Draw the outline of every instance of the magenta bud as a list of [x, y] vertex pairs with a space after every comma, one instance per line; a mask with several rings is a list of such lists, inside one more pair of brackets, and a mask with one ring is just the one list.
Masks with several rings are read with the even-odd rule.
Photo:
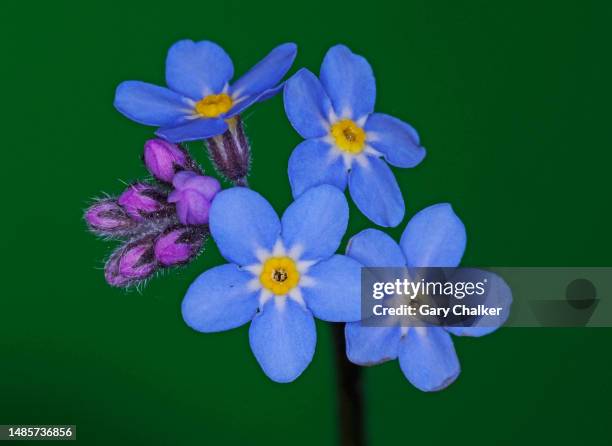
[[147, 141], [144, 146], [144, 162], [147, 168], [152, 175], [159, 180], [169, 183], [171, 183], [176, 172], [183, 170], [192, 170], [194, 163], [188, 154], [180, 147], [161, 139], [153, 139]]
[[128, 244], [122, 251], [118, 264], [118, 274], [131, 280], [142, 280], [154, 273], [157, 268], [157, 264], [154, 253], [154, 238], [149, 236]]
[[129, 216], [138, 221], [141, 221], [148, 218], [155, 218], [169, 214], [171, 210], [167, 202], [167, 198], [164, 192], [157, 188], [151, 185], [143, 183], [136, 183], [131, 185], [122, 193], [118, 199], [118, 203], [126, 211]]
[[190, 171], [184, 171], [176, 174], [173, 180], [173, 185], [176, 189], [168, 196], [168, 202], [172, 203], [176, 203], [176, 211], [180, 222], [185, 225], [201, 225], [208, 224], [209, 212], [212, 201], [221, 188], [220, 182], [211, 177], [200, 175]]
[[104, 272], [105, 279], [108, 284], [115, 287], [126, 287], [130, 286], [133, 282], [133, 280], [120, 274], [119, 269], [119, 262], [124, 251], [124, 247], [121, 247], [113, 253], [105, 265]]
[[92, 231], [108, 235], [112, 235], [125, 233], [135, 226], [135, 222], [130, 218], [122, 207], [114, 200], [107, 199], [99, 201], [91, 206], [85, 213], [85, 219]]
[[197, 255], [202, 246], [206, 236], [206, 231], [201, 227], [187, 226], [176, 226], [165, 231], [157, 240], [154, 247], [155, 257], [159, 263], [165, 266], [172, 266], [187, 263]]

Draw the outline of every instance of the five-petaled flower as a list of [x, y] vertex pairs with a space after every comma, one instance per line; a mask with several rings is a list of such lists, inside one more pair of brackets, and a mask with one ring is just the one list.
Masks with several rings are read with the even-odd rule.
[[303, 68], [287, 81], [284, 92], [284, 101], [286, 113], [293, 127], [306, 140], [296, 147], [289, 161], [288, 172], [294, 197], [297, 197], [310, 187], [320, 184], [332, 184], [344, 190], [348, 182], [349, 191], [357, 207], [371, 220], [378, 225], [392, 227], [398, 225], [403, 218], [405, 210], [402, 194], [393, 173], [380, 156], [393, 166], [406, 168], [417, 166], [425, 156], [425, 149], [421, 147], [418, 134], [411, 126], [389, 115], [373, 113], [376, 93], [375, 78], [367, 59], [352, 53], [346, 46], [338, 45], [328, 51], [322, 63], [319, 79], [311, 72]]
[[289, 206], [280, 220], [269, 203], [259, 194], [244, 187], [225, 190], [217, 195], [210, 210], [210, 231], [222, 255], [231, 263], [213, 268], [200, 275], [190, 287], [182, 303], [183, 318], [189, 326], [201, 332], [215, 332], [231, 329], [252, 321], [249, 332], [251, 349], [266, 375], [276, 382], [289, 382], [295, 380], [311, 362], [316, 346], [316, 330], [313, 316], [326, 321], [339, 322], [356, 321], [360, 319], [360, 263], [346, 256], [334, 255], [346, 230], [348, 219], [348, 205], [341, 191], [329, 185], [321, 185], [306, 192]]
[[234, 72], [233, 64], [227, 53], [218, 45], [209, 41], [194, 42], [190, 40], [183, 40], [174, 44], [169, 50], [166, 62], [166, 81], [169, 89], [140, 81], [125, 81], [117, 87], [114, 106], [127, 117], [142, 124], [160, 127], [157, 131], [157, 135], [171, 142], [178, 142], [205, 139], [222, 134], [229, 128], [226, 121], [236, 116], [252, 104], [270, 98], [283, 88], [279, 83], [291, 66], [296, 55], [297, 49], [295, 44], [291, 43], [282, 44], [274, 49], [248, 72], [230, 86], [228, 82], [232, 79]]
[[[501, 307], [505, 309], [499, 316], [487, 316], [472, 322], [467, 326], [426, 326], [422, 323], [403, 327], [400, 320], [390, 316], [383, 326], [369, 326], [360, 322], [347, 323], [345, 329], [347, 356], [354, 363], [365, 366], [372, 365], [398, 358], [401, 369], [409, 381], [420, 390], [427, 391], [441, 390], [451, 384], [457, 377], [461, 369], [450, 334], [462, 336], [481, 336], [490, 333], [503, 324], [508, 316], [512, 298], [510, 290], [503, 280], [493, 273], [486, 273], [489, 291], [484, 297], [487, 307]], [[426, 208], [418, 213], [409, 221], [398, 245], [393, 239], [379, 230], [367, 229], [357, 234], [348, 242], [347, 255], [367, 267], [456, 267], [460, 262], [466, 246], [466, 232], [463, 224], [448, 204], [438, 204]]]

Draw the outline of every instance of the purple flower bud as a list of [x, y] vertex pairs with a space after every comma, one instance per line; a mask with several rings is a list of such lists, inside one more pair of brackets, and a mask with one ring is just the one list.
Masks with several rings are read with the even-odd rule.
[[171, 208], [169, 207], [165, 193], [159, 189], [151, 185], [143, 183], [136, 183], [131, 185], [122, 193], [118, 199], [118, 204], [122, 206], [130, 217], [138, 221], [142, 221], [148, 218], [156, 218], [167, 215], [171, 212]]
[[210, 157], [217, 170], [236, 185], [245, 186], [247, 183], [247, 178], [250, 166], [250, 146], [240, 116], [236, 116], [227, 120], [228, 128], [222, 135], [215, 136], [206, 140], [206, 145], [208, 149]]
[[202, 225], [208, 223], [209, 211], [211, 203], [215, 195], [220, 191], [221, 187], [220, 182], [211, 177], [199, 175], [193, 172], [188, 171], [184, 171], [176, 174], [173, 180], [173, 184], [176, 189], [168, 196], [168, 202], [172, 203], [176, 203], [176, 211], [180, 222], [185, 225]]
[[190, 157], [187, 152], [177, 145], [170, 143], [162, 139], [153, 139], [147, 141], [144, 146], [144, 162], [147, 168], [152, 175], [159, 180], [169, 183], [171, 183], [176, 172], [183, 170], [195, 170], [199, 171]]
[[119, 206], [115, 200], [108, 199], [99, 201], [91, 206], [85, 213], [85, 219], [91, 231], [108, 235], [113, 235], [128, 233], [136, 224], [127, 214], [123, 208]]
[[126, 245], [121, 254], [118, 263], [118, 274], [131, 280], [142, 280], [153, 274], [157, 268], [157, 264], [154, 253], [154, 237], [148, 236]]
[[201, 227], [187, 226], [176, 226], [166, 230], [157, 240], [154, 248], [156, 260], [164, 266], [172, 266], [186, 263], [196, 256], [200, 250], [206, 237], [207, 231]]
[[104, 271], [105, 278], [108, 284], [115, 287], [127, 287], [133, 284], [133, 280], [120, 274], [119, 269], [119, 262], [125, 250], [125, 246], [123, 246], [114, 252], [106, 263]]

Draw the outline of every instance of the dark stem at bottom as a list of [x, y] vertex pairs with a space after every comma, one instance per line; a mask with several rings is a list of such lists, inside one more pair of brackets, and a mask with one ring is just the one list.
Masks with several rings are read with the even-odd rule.
[[337, 376], [337, 387], [338, 415], [340, 423], [340, 446], [366, 446], [365, 436], [364, 419], [363, 414], [364, 410], [361, 368], [347, 360], [346, 352], [344, 330], [344, 324], [333, 323], [332, 325], [332, 333], [334, 341]]

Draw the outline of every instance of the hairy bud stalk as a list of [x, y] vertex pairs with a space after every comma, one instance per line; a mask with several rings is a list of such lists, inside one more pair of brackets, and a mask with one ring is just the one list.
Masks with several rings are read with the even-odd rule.
[[247, 186], [247, 178], [250, 166], [250, 147], [243, 126], [240, 116], [236, 116], [228, 120], [228, 129], [224, 134], [205, 140], [207, 145], [210, 157], [218, 172], [236, 185], [243, 186]]

